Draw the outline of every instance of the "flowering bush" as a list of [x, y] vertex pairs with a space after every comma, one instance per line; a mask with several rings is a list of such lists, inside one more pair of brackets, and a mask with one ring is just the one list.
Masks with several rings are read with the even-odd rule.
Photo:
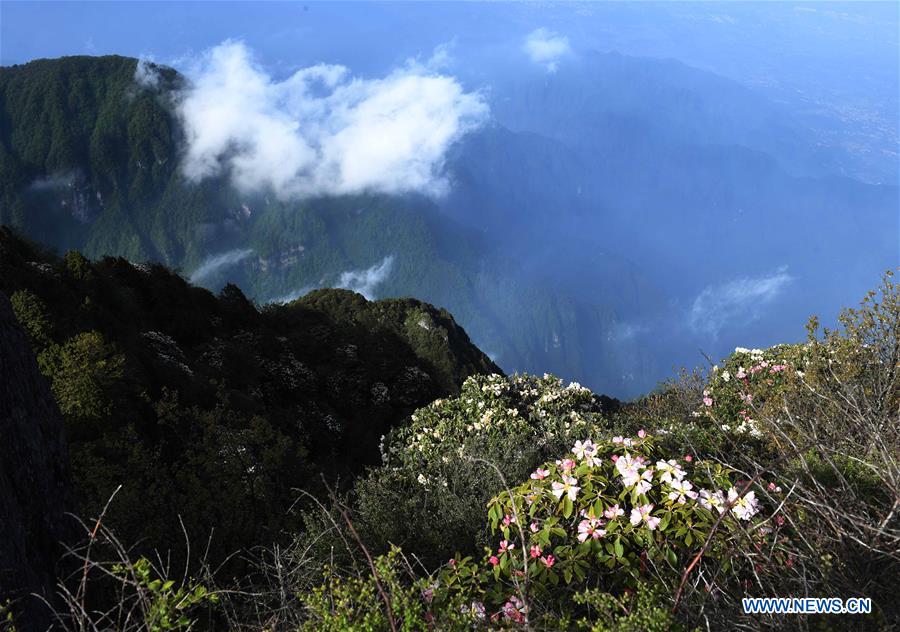
[[554, 377], [482, 375], [467, 378], [458, 397], [439, 400], [415, 412], [408, 425], [393, 431], [382, 443], [384, 465], [356, 482], [354, 491], [359, 527], [367, 542], [378, 552], [386, 552], [391, 543], [403, 543], [404, 550], [430, 563], [439, 564], [458, 551], [474, 551], [488, 542], [489, 532], [484, 523], [484, 507], [491, 498], [508, 485], [524, 480], [539, 464], [569, 448], [575, 438], [600, 433], [606, 424], [598, 398], [579, 384], [566, 384]]
[[719, 464], [703, 462], [688, 456], [675, 459], [661, 452], [653, 438], [642, 430], [637, 437], [615, 437], [603, 440], [577, 440], [564, 458], [538, 466], [526, 482], [495, 497], [488, 505], [489, 524], [499, 543], [495, 549], [488, 550], [479, 565], [470, 558], [453, 558], [441, 576], [443, 583], [480, 595], [487, 612], [514, 621], [524, 621], [529, 597], [551, 594], [558, 585], [602, 585], [606, 590], [632, 588], [648, 578], [680, 572], [709, 538], [706, 557], [726, 556], [729, 542], [755, 528], [760, 505], [755, 492], [739, 488], [731, 471]]
[[457, 460], [474, 457], [487, 458], [505, 453], [510, 444], [548, 453], [558, 450], [573, 437], [585, 435], [605, 425], [600, 414], [601, 407], [598, 400], [590, 390], [576, 383], [565, 385], [561, 379], [546, 374], [542, 377], [519, 375], [509, 377], [494, 374], [472, 376], [465, 381], [458, 397], [438, 400], [412, 415], [410, 424], [397, 429], [386, 440], [382, 447], [382, 455], [386, 465], [413, 468], [422, 475], [419, 479], [422, 485], [441, 484], [447, 471], [456, 468]]
[[780, 396], [789, 385], [794, 385], [798, 379], [803, 379], [809, 360], [808, 348], [803, 345], [777, 345], [764, 350], [756, 349], [736, 348], [734, 353], [725, 360], [722, 367], [714, 366], [708, 383], [702, 393], [701, 407], [693, 416], [711, 419], [726, 433], [748, 436], [759, 439], [765, 435], [759, 420], [770, 413], [782, 403]]

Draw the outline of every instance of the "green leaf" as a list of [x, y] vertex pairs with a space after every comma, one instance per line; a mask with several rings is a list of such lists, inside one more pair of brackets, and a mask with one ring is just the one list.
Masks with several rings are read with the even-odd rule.
[[668, 561], [674, 566], [677, 562], [677, 555], [673, 549], [668, 549], [666, 556]]
[[658, 527], [660, 531], [665, 531], [665, 530], [669, 524], [671, 516], [671, 513], [666, 513], [660, 522], [659, 527]]

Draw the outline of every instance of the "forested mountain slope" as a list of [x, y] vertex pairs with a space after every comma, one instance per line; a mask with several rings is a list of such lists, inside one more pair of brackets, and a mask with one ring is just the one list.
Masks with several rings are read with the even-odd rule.
[[276, 536], [292, 515], [268, 512], [267, 507], [288, 507], [299, 490], [320, 486], [319, 471], [331, 478], [352, 475], [377, 460], [379, 438], [418, 407], [454, 392], [468, 375], [500, 372], [446, 312], [417, 301], [392, 299], [373, 302], [346, 290], [318, 290], [293, 303], [258, 310], [235, 286], [228, 285], [218, 296], [190, 284], [160, 265], [136, 265], [118, 257], [91, 262], [73, 250], [62, 259], [43, 253], [4, 228], [0, 232], [0, 290], [11, 297], [12, 308], [27, 334], [65, 420], [80, 513], [94, 516], [119, 483], [124, 485], [110, 511], [124, 539], [166, 548], [183, 537], [171, 507], [178, 507], [189, 533], [204, 540], [214, 524], [213, 551], [217, 556]]

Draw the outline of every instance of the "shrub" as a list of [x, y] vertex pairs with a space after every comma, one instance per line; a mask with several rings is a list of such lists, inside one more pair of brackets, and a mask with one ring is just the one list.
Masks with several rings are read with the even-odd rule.
[[427, 564], [438, 564], [458, 551], [474, 550], [488, 541], [483, 519], [484, 505], [510, 481], [524, 480], [537, 465], [567, 449], [576, 437], [599, 433], [606, 424], [599, 402], [589, 389], [551, 377], [489, 375], [468, 377], [457, 397], [438, 400], [412, 414], [410, 423], [391, 432], [382, 443], [383, 466], [371, 471], [354, 485], [356, 519], [367, 543], [382, 553], [393, 543], [402, 545], [405, 551], [421, 558]]
[[654, 439], [642, 431], [638, 437], [577, 441], [571, 452], [561, 459], [538, 467], [527, 482], [500, 494], [489, 503], [488, 516], [493, 534], [501, 539], [497, 550], [489, 549], [474, 570], [470, 559], [454, 559], [440, 576], [449, 586], [457, 583], [482, 596], [486, 609], [514, 620], [524, 619], [508, 608], [512, 595], [526, 609], [551, 602], [555, 608], [571, 608], [570, 595], [579, 589], [600, 587], [609, 592], [635, 588], [647, 581], [671, 582], [703, 548], [706, 559], [721, 559], [728, 571], [731, 549], [759, 527], [759, 502], [746, 481], [739, 490], [733, 481], [734, 473], [719, 464], [670, 458], [659, 449]]
[[[435, 617], [431, 609], [435, 589], [428, 579], [418, 579], [400, 549], [394, 548], [388, 554], [373, 559], [371, 573], [343, 578], [329, 567], [325, 568], [326, 580], [301, 599], [308, 617], [299, 630], [313, 632], [326, 632], [395, 630], [406, 632], [416, 632], [434, 627]], [[466, 629], [468, 621], [461, 609], [448, 608], [441, 613], [439, 629]]]

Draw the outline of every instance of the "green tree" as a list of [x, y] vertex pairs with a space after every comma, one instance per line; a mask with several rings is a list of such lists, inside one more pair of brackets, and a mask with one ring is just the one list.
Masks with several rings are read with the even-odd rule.
[[40, 354], [38, 359], [42, 372], [50, 378], [52, 391], [61, 411], [67, 418], [79, 421], [98, 421], [110, 414], [113, 406], [108, 392], [124, 374], [125, 359], [113, 344], [107, 342], [99, 332], [89, 331], [74, 336], [61, 345], [51, 345]]

